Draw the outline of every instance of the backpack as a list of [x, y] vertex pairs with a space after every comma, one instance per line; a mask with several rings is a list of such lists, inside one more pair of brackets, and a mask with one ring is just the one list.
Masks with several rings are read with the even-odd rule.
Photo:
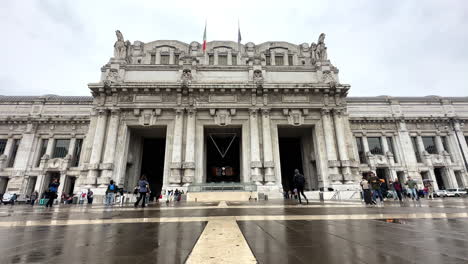
[[115, 185], [113, 184], [109, 186], [109, 190], [112, 191], [116, 190], [115, 189]]

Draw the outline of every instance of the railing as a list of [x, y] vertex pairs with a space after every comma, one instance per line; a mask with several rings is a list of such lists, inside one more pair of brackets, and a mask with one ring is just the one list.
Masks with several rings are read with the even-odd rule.
[[208, 191], [213, 192], [234, 191], [257, 191], [257, 186], [256, 184], [248, 183], [236, 183], [226, 182], [223, 182], [219, 183], [211, 183], [195, 184], [191, 184], [188, 188], [188, 192], [203, 192]]

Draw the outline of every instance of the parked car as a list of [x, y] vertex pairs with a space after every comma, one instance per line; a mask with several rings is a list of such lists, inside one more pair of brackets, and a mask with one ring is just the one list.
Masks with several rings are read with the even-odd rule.
[[465, 189], [461, 189], [457, 188], [458, 189], [448, 189], [446, 190], [448, 198], [449, 197], [461, 197], [466, 195], [466, 191]]
[[[6, 193], [3, 195], [2, 202], [4, 204], [10, 204], [11, 202], [12, 196], [13, 198], [14, 193]], [[17, 197], [18, 199], [18, 194]]]
[[445, 190], [437, 190], [435, 191], [434, 192], [434, 196], [437, 197], [447, 197], [447, 191]]

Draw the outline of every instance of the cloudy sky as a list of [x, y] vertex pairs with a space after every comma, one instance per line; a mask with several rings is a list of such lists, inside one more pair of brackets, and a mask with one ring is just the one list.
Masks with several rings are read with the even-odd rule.
[[319, 1], [315, 0], [295, 1], [207, 1], [129, 1], [90, 1], [52, 0], [23, 1], [5, 0], [0, 3], [0, 49], [4, 59], [0, 66], [0, 95], [37, 95], [48, 94], [71, 95], [89, 95], [87, 83], [98, 81], [100, 69], [112, 56], [116, 29], [120, 29], [126, 39], [148, 42], [159, 39], [174, 39], [189, 42], [195, 40], [201, 42], [205, 17], [208, 21], [207, 40], [237, 40], [237, 20], [240, 19], [243, 43], [250, 41], [257, 43], [272, 40], [282, 40], [297, 44], [316, 42], [319, 34], [325, 31], [329, 57], [340, 70], [341, 82], [351, 84], [351, 96], [375, 96], [379, 95], [410, 96], [438, 95], [445, 96], [468, 96], [468, 2], [463, 0], [389, 1]]

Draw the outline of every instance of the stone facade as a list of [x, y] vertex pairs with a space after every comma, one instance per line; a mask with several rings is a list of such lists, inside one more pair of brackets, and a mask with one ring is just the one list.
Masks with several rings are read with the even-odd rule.
[[[468, 127], [463, 126], [468, 118], [468, 98], [423, 97], [415, 98], [386, 97], [348, 98], [349, 85], [340, 83], [337, 68], [329, 62], [323, 35], [317, 43], [297, 45], [285, 42], [248, 43], [244, 45], [228, 41], [209, 41], [205, 52], [197, 41], [189, 44], [177, 41], [131, 42], [124, 40], [122, 33], [118, 30], [114, 56], [101, 70], [101, 81], [88, 84], [93, 97], [42, 96], [38, 97], [0, 96], [0, 193], [6, 191], [27, 194], [33, 190], [44, 191], [51, 177], [61, 177], [61, 192], [77, 192], [84, 188], [94, 188], [96, 195], [103, 194], [107, 183], [112, 179], [128, 190], [132, 190], [142, 172], [145, 139], [150, 138], [164, 139], [160, 186], [163, 190], [180, 188], [209, 181], [207, 147], [210, 135], [236, 135], [239, 143], [239, 181], [243, 183], [256, 183], [259, 191], [275, 196], [280, 194], [285, 184], [281, 169], [283, 157], [299, 158], [310, 191], [329, 187], [340, 190], [358, 190], [360, 176], [363, 171], [374, 170], [388, 179], [411, 176], [442, 181], [445, 188], [467, 186], [468, 182], [464, 157], [468, 157], [467, 143]], [[301, 144], [291, 154], [280, 151], [281, 138], [297, 138]], [[427, 146], [432, 140], [435, 146]], [[369, 149], [369, 139], [373, 148]]]

